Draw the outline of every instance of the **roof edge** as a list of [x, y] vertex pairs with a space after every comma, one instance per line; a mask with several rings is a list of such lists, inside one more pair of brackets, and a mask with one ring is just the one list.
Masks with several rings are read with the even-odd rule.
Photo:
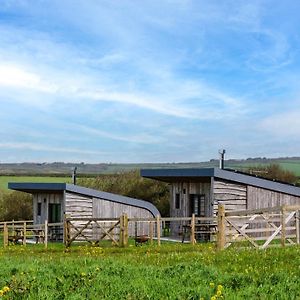
[[161, 178], [180, 177], [213, 177], [215, 173], [215, 168], [201, 168], [203, 169], [196, 168], [192, 168], [188, 169], [186, 168], [183, 168], [179, 169], [142, 169], [140, 170], [140, 174], [142, 177], [154, 179], [161, 180]]
[[148, 210], [154, 217], [161, 214], [160, 213], [156, 207], [150, 202], [143, 200], [124, 196], [107, 192], [102, 191], [84, 187], [71, 184], [66, 184], [66, 191], [82, 194], [106, 200], [123, 204], [128, 204], [126, 205], [134, 206]]
[[65, 183], [43, 183], [21, 182], [8, 182], [8, 188], [10, 189], [29, 193], [33, 193], [37, 191], [67, 191], [76, 193], [84, 195], [91, 197], [100, 198], [105, 200], [138, 207], [147, 210], [155, 217], [160, 214], [157, 208], [152, 203], [147, 201], [115, 194], [93, 189], [71, 184]]

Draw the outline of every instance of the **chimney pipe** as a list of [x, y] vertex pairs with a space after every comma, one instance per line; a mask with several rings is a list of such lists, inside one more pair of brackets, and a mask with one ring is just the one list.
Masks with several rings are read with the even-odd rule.
[[224, 160], [225, 152], [226, 152], [224, 148], [223, 150], [219, 150], [220, 157], [219, 162], [219, 167], [220, 169], [224, 169]]
[[77, 169], [77, 167], [74, 167], [72, 171], [72, 182], [75, 186], [76, 185], [76, 181], [77, 173], [76, 175]]

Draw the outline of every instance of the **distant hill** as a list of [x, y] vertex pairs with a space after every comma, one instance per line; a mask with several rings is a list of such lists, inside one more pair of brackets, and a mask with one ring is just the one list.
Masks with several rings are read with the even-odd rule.
[[[47, 176], [68, 175], [72, 173], [72, 168], [76, 166], [78, 175], [87, 175], [108, 174], [119, 173], [144, 168], [194, 168], [217, 167], [219, 163], [217, 159], [213, 159], [205, 162], [167, 163], [148, 163], [126, 164], [104, 163], [95, 164], [75, 163], [53, 162], [55, 163], [0, 163], [0, 175], [43, 175]], [[252, 166], [264, 165], [274, 163], [278, 164], [285, 169], [293, 172], [298, 176], [300, 176], [300, 157], [268, 158], [255, 157], [257, 158], [249, 158], [241, 160], [235, 159], [225, 160], [225, 167], [240, 170], [244, 170]]]

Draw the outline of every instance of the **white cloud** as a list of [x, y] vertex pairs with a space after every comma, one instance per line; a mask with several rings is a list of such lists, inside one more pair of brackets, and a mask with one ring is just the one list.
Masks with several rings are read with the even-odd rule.
[[125, 133], [122, 135], [120, 135], [113, 133], [97, 129], [86, 126], [76, 124], [72, 124], [72, 125], [75, 129], [90, 135], [98, 136], [110, 139], [115, 140], [140, 144], [157, 144], [162, 142], [163, 140], [162, 138], [158, 136], [154, 136], [144, 133], [133, 135], [127, 135], [129, 134]]
[[90, 150], [63, 147], [55, 147], [47, 145], [34, 143], [13, 142], [2, 142], [1, 144], [0, 142], [0, 147], [3, 149], [22, 150], [41, 151], [48, 152], [69, 153], [79, 154], [96, 155], [102, 155], [106, 154], [105, 152]]
[[270, 116], [266, 118], [260, 122], [259, 127], [270, 134], [276, 137], [281, 137], [284, 141], [288, 138], [299, 138], [300, 134], [300, 110], [297, 109], [292, 111], [288, 111]]
[[32, 72], [30, 72], [17, 65], [9, 65], [0, 63], [0, 85], [9, 87], [34, 90], [41, 92], [54, 93], [58, 89], [53, 85], [47, 84], [46, 81], [42, 80], [40, 76]]

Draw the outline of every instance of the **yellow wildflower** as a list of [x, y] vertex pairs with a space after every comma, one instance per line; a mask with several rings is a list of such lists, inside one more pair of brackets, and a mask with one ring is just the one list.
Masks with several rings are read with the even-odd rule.
[[2, 290], [3, 290], [4, 293], [8, 292], [9, 290], [10, 292], [10, 288], [8, 286], [4, 286]]
[[212, 296], [211, 299], [212, 300], [216, 300], [217, 299], [216, 296]]
[[221, 290], [217, 290], [216, 296], [217, 295], [219, 297], [222, 295], [222, 291]]
[[222, 285], [218, 285], [217, 290], [218, 290], [222, 291], [223, 287]]
[[214, 288], [215, 284], [212, 282], [208, 285], [212, 288]]
[[1, 298], [4, 294], [3, 290], [0, 290], [0, 296]]

